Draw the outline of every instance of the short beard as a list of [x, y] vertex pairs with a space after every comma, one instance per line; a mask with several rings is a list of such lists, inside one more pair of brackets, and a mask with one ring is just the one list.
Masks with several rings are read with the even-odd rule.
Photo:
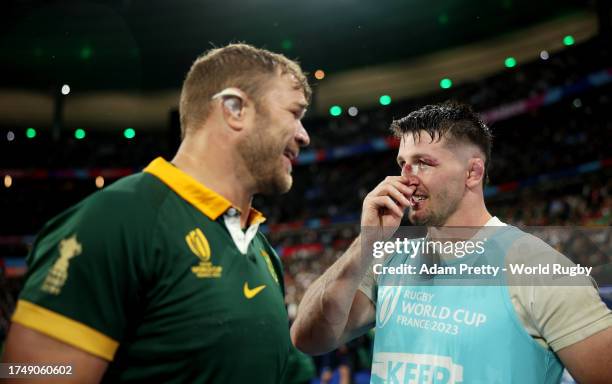
[[415, 217], [412, 223], [417, 226], [440, 227], [444, 226], [449, 217], [456, 212], [460, 205], [461, 197], [453, 199], [451, 197], [447, 190], [444, 190], [437, 196], [439, 201], [444, 203], [436, 211], [430, 205], [430, 214], [420, 219]]
[[270, 135], [270, 121], [268, 113], [261, 110], [258, 115], [253, 133], [243, 139], [238, 145], [238, 153], [250, 175], [254, 179], [256, 193], [268, 195], [278, 195], [288, 192], [292, 184], [292, 178], [284, 175], [279, 172], [278, 158], [274, 154], [282, 154], [284, 148], [278, 148], [272, 146], [276, 139]]

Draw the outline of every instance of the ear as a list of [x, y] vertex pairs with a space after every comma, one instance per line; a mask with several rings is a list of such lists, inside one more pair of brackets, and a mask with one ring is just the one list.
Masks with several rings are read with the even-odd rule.
[[485, 164], [483, 159], [478, 157], [474, 157], [468, 160], [468, 166], [466, 182], [466, 186], [469, 188], [473, 188], [483, 183], [484, 183]]
[[232, 96], [227, 96], [223, 98], [222, 105], [224, 109], [224, 113], [228, 114], [232, 117], [236, 119], [240, 119], [242, 111], [243, 105], [243, 101], [240, 97]]
[[237, 130], [241, 130], [244, 128], [245, 118], [245, 109], [247, 102], [247, 97], [242, 91], [236, 88], [227, 88], [222, 91], [214, 95], [212, 99], [219, 101], [223, 118], [227, 125], [230, 129]]

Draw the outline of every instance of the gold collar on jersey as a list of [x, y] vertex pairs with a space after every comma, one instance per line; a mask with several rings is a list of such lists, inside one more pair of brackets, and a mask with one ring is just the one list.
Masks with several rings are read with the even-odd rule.
[[[158, 178], [179, 195], [203, 213], [212, 220], [215, 220], [230, 208], [232, 205], [227, 199], [202, 184], [189, 175], [165, 160], [161, 157], [158, 157], [149, 164], [143, 171], [149, 173]], [[263, 214], [251, 207], [249, 214], [249, 226], [255, 223], [266, 221]]]

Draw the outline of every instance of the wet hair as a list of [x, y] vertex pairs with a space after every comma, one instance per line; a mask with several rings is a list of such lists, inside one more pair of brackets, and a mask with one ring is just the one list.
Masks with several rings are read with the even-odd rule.
[[479, 148], [485, 156], [483, 185], [488, 182], [488, 169], [491, 157], [492, 137], [491, 131], [469, 105], [452, 101], [448, 101], [440, 104], [427, 105], [398, 120], [394, 120], [389, 128], [399, 139], [411, 133], [415, 141], [420, 140], [423, 131], [428, 133], [431, 138], [431, 142], [445, 138], [450, 145], [461, 143], [473, 144]]

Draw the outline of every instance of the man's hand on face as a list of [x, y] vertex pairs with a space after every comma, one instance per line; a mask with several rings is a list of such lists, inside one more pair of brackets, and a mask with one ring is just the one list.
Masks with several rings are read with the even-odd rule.
[[[418, 183], [409, 176], [388, 176], [369, 193], [364, 200], [362, 210], [361, 223], [362, 229], [371, 230], [377, 228], [383, 231], [382, 236], [386, 239], [390, 237], [397, 229], [401, 222], [405, 209], [411, 206], [410, 198], [416, 189]], [[380, 232], [377, 237], [380, 241]]]

